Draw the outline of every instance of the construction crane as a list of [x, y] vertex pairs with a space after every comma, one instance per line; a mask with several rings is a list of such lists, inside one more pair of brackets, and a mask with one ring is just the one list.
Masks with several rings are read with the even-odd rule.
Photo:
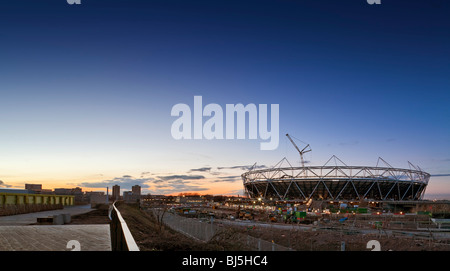
[[289, 134], [286, 134], [286, 135], [291, 142], [297, 150], [299, 152], [301, 160], [302, 167], [304, 167], [304, 163], [303, 154], [311, 151], [310, 145], [309, 144], [301, 150], [298, 147], [292, 139]]

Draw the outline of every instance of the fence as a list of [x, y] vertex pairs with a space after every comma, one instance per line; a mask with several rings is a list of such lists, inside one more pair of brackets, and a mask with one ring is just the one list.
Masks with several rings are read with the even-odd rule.
[[[164, 214], [163, 223], [167, 226], [187, 236], [204, 242], [208, 242], [217, 235], [224, 231], [224, 227], [219, 225], [218, 223], [215, 223], [213, 219], [206, 219], [188, 218], [168, 212]], [[233, 236], [234, 242], [241, 244], [250, 251], [286, 251], [292, 249], [258, 238], [256, 238], [246, 234], [236, 232]], [[153, 209], [154, 213], [159, 211]]]
[[264, 240], [260, 238], [256, 238], [249, 235], [245, 235], [241, 234], [238, 238], [240, 239], [240, 242], [244, 243], [246, 246], [252, 250], [259, 251], [286, 251], [291, 250], [293, 249], [289, 248]]
[[111, 245], [113, 251], [139, 251], [139, 248], [136, 243], [125, 221], [116, 207], [115, 202], [110, 206], [109, 213], [109, 217], [111, 221], [110, 226], [111, 230]]

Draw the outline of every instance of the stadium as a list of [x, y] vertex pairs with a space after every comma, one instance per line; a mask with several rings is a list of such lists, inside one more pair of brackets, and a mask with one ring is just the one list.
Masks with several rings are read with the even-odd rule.
[[376, 166], [348, 166], [337, 157], [333, 155], [323, 166], [304, 166], [302, 154], [308, 151], [298, 149], [294, 142], [292, 142], [300, 153], [302, 160], [302, 167], [296, 167], [290, 165], [286, 167], [279, 166], [285, 158], [272, 168], [268, 169], [251, 170], [241, 175], [245, 191], [249, 197], [267, 200], [286, 200], [305, 201], [314, 200], [337, 201], [411, 201], [422, 200], [431, 175], [423, 171], [409, 162], [410, 169], [394, 168], [381, 158], [379, 158]]
[[418, 169], [404, 169], [389, 167], [380, 167], [335, 165], [331, 166], [325, 165], [323, 166], [297, 167], [275, 167], [270, 169], [252, 170], [242, 174], [245, 191], [250, 197], [255, 198], [285, 200], [347, 200], [351, 201], [370, 200], [421, 200], [431, 175]]

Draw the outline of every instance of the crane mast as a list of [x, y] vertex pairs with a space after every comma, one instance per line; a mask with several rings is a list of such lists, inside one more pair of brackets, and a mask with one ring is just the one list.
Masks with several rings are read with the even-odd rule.
[[294, 146], [299, 153], [300, 155], [302, 167], [304, 167], [304, 163], [303, 154], [311, 151], [311, 149], [309, 144], [301, 150], [298, 147], [292, 139], [289, 134], [286, 134], [286, 135], [290, 141]]

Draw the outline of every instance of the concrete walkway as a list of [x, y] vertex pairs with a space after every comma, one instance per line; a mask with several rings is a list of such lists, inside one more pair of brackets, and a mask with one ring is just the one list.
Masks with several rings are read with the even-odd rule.
[[106, 224], [98, 225], [68, 225], [18, 226], [0, 226], [0, 251], [66, 251], [75, 249], [83, 251], [111, 251], [110, 227]]
[[63, 209], [9, 216], [0, 216], [0, 251], [66, 251], [70, 250], [93, 251], [111, 251], [111, 245], [110, 228], [109, 224], [83, 225], [29, 225], [36, 223], [38, 217], [46, 217], [58, 214], [70, 214], [72, 216], [93, 211], [88, 204], [87, 206], [68, 206]]

